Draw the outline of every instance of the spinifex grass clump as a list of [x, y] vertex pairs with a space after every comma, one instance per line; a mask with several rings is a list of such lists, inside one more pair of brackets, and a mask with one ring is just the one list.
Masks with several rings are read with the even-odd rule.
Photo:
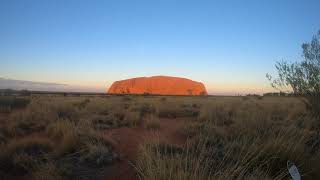
[[7, 144], [1, 146], [0, 155], [0, 170], [4, 174], [19, 175], [23, 175], [30, 172], [38, 166], [38, 164], [45, 162], [48, 154], [53, 151], [53, 144], [50, 140], [46, 139], [38, 138], [25, 138], [27, 139], [16, 140], [12, 140]]
[[97, 178], [101, 169], [115, 162], [119, 158], [113, 149], [113, 140], [108, 136], [94, 129], [92, 123], [89, 119], [89, 114], [85, 107], [80, 108], [74, 105], [75, 99], [61, 99], [41, 98], [31, 103], [27, 108], [12, 113], [4, 127], [1, 127], [1, 135], [3, 135], [3, 139], [0, 144], [0, 173], [3, 177], [7, 177], [19, 175], [34, 179], [53, 179], [57, 178], [62, 179], [77, 179], [81, 177], [83, 179]]
[[109, 137], [100, 133], [95, 131], [87, 122], [81, 122], [77, 125], [74, 124], [72, 129], [68, 129], [62, 130], [62, 134], [60, 142], [56, 149], [53, 153], [53, 157], [58, 161], [56, 163], [60, 170], [68, 179], [77, 178], [83, 177], [85, 179], [90, 177], [92, 178], [98, 176], [103, 167], [110, 165], [119, 158], [113, 151], [113, 140]]
[[194, 117], [198, 116], [199, 110], [198, 111], [197, 107], [189, 106], [183, 105], [185, 104], [180, 104], [168, 102], [164, 102], [160, 104], [157, 107], [158, 116], [161, 118], [170, 118], [189, 117]]

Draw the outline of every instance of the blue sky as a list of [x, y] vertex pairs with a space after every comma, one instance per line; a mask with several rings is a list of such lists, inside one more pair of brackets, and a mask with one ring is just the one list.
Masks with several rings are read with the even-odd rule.
[[102, 91], [116, 80], [140, 76], [165, 75], [184, 77], [204, 82], [209, 92], [213, 94], [231, 94], [253, 92], [263, 92], [271, 90], [265, 77], [265, 73], [273, 73], [275, 62], [282, 59], [297, 60], [301, 57], [301, 44], [310, 40], [312, 36], [320, 29], [320, 0], [259, 0], [254, 1], [242, 0], [198, 1], [150, 0], [139, 1], [129, 0], [31, 0], [0, 0], [0, 77], [15, 79], [80, 85], [88, 87], [93, 87], [98, 91]]

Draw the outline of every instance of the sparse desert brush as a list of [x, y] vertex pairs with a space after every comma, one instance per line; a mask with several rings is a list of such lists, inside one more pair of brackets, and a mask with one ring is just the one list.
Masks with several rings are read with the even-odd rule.
[[109, 142], [105, 139], [97, 139], [93, 138], [88, 140], [82, 150], [80, 151], [80, 155], [79, 162], [82, 163], [86, 164], [86, 166], [89, 166], [95, 168], [99, 168], [108, 165], [112, 164], [114, 161], [118, 159], [118, 154], [114, 153], [111, 145], [111, 142]]
[[24, 108], [30, 103], [30, 99], [24, 98], [19, 98], [12, 96], [0, 96], [0, 112], [10, 112], [12, 108], [13, 109]]
[[75, 108], [72, 104], [66, 103], [58, 103], [60, 102], [56, 103], [50, 104], [50, 109], [52, 109], [60, 119], [67, 119], [73, 121], [77, 121], [79, 118], [79, 114], [76, 107]]
[[41, 131], [48, 123], [53, 121], [57, 118], [56, 114], [52, 111], [48, 107], [37, 104], [35, 104], [30, 106], [26, 109], [22, 111], [12, 113], [10, 117], [7, 126], [7, 131], [12, 135], [22, 135], [29, 134], [36, 131]]
[[81, 143], [81, 140], [77, 133], [73, 130], [70, 130], [72, 131], [66, 133], [61, 137], [59, 145], [55, 148], [54, 155], [57, 157], [65, 156], [66, 155], [75, 153], [80, 147]]
[[35, 168], [37, 164], [41, 163], [46, 161], [46, 155], [53, 151], [53, 144], [50, 140], [41, 138], [26, 138], [19, 140], [11, 140], [8, 144], [3, 146], [0, 151], [0, 170], [6, 172], [11, 173], [16, 175], [21, 174], [19, 175], [29, 172]]
[[180, 129], [178, 129], [178, 132], [184, 136], [190, 138], [196, 136], [200, 132], [203, 125], [202, 123], [194, 122], [190, 123], [187, 123], [180, 127]]
[[5, 144], [7, 141], [7, 137], [6, 133], [4, 129], [0, 128], [0, 145]]
[[160, 97], [160, 101], [164, 102], [167, 101], [166, 97], [162, 97], [161, 99]]
[[73, 128], [77, 126], [76, 125], [74, 122], [63, 120], [57, 120], [57, 121], [50, 123], [46, 128], [46, 133], [47, 133], [49, 137], [56, 138], [60, 138], [66, 134], [71, 131], [73, 131]]
[[57, 137], [61, 136], [59, 145], [56, 147], [55, 151], [55, 155], [58, 156], [63, 156], [72, 153], [76, 152], [81, 146], [81, 145], [86, 142], [82, 141], [83, 137], [88, 135], [93, 131], [90, 126], [87, 126], [83, 124], [78, 124], [71, 122], [70, 123], [66, 123], [56, 124], [58, 126], [53, 126], [51, 130], [49, 127], [48, 132], [50, 136], [50, 129], [51, 131], [51, 135]]
[[204, 122], [206, 123], [200, 122], [193, 122], [191, 123], [187, 123], [185, 124], [178, 130], [180, 134], [184, 135], [186, 137], [191, 138], [195, 138], [200, 139], [204, 137], [209, 141], [212, 140], [206, 137], [215, 137], [211, 139], [214, 141], [210, 143], [217, 143], [221, 141], [222, 141], [228, 137], [228, 133], [224, 128], [220, 128], [214, 124], [209, 122]]
[[190, 144], [187, 144], [182, 147], [176, 145], [168, 144], [158, 141], [160, 140], [156, 138], [146, 142], [140, 147], [139, 151], [139, 155], [136, 164], [135, 168], [137, 169], [139, 177], [142, 179], [159, 180], [189, 180], [198, 179], [202, 180], [217, 179], [228, 179], [226, 178], [221, 178], [223, 174], [215, 176], [212, 173], [211, 167], [210, 160], [207, 156], [208, 153], [204, 141], [200, 141], [194, 148], [190, 148]]
[[[88, 103], [84, 109], [85, 111], [96, 114], [108, 115], [108, 114], [110, 111], [111, 107], [113, 107], [113, 106], [110, 102], [110, 99], [100, 99], [95, 98], [91, 99], [89, 103]], [[115, 106], [117, 105], [113, 105]]]
[[140, 112], [134, 111], [130, 109], [126, 110], [123, 109], [121, 110], [117, 108], [118, 109], [112, 109], [110, 113], [108, 115], [102, 116], [95, 116], [94, 120], [93, 118], [93, 123], [95, 124], [97, 128], [113, 128], [125, 126], [131, 127], [139, 125], [141, 123], [142, 119], [140, 115]]
[[93, 124], [96, 129], [106, 129], [115, 128], [123, 126], [127, 126], [129, 127], [136, 126], [140, 124], [142, 120], [141, 113], [141, 112], [138, 105], [138, 107], [126, 108], [123, 106], [124, 104], [115, 103], [113, 106], [107, 105], [103, 108], [101, 108], [101, 111], [90, 115], [89, 117], [91, 120]]
[[150, 130], [156, 130], [160, 129], [160, 121], [158, 117], [154, 115], [149, 116], [146, 120], [146, 128]]
[[59, 169], [58, 165], [54, 162], [50, 162], [42, 164], [41, 165], [37, 167], [37, 169], [33, 172], [32, 173], [29, 177], [33, 180], [58, 180], [56, 179], [63, 180], [67, 180], [68, 178], [63, 175], [63, 171], [60, 169]]
[[251, 98], [247, 96], [243, 96], [242, 99], [244, 101], [246, 101], [250, 99]]
[[92, 123], [94, 128], [98, 130], [102, 130], [114, 128], [119, 126], [118, 123], [117, 119], [113, 118], [113, 116], [109, 114], [110, 115], [92, 115], [91, 120]]
[[95, 179], [99, 176], [99, 172], [102, 168], [111, 164], [118, 160], [118, 155], [114, 152], [112, 147], [108, 140], [104, 139], [97, 139], [91, 136], [92, 137], [81, 137], [77, 144], [74, 144], [75, 146], [65, 150], [72, 150], [65, 154], [60, 154], [64, 156], [58, 157], [58, 165], [62, 170], [64, 175], [68, 177], [68, 179], [76, 179], [85, 177], [89, 179]]
[[[40, 156], [24, 152], [13, 155], [8, 161], [10, 166], [1, 166], [0, 175], [15, 174], [16, 169], [22, 169], [21, 174], [28, 173], [26, 178], [41, 179], [52, 178], [56, 177], [61, 179], [94, 178], [98, 177], [100, 170], [119, 160], [114, 141], [108, 134], [115, 128], [140, 126], [150, 129], [159, 129], [162, 120], [171, 121], [163, 118], [174, 118], [179, 117], [184, 121], [183, 126], [169, 135], [178, 136], [177, 140], [186, 141], [180, 145], [171, 144], [157, 140], [142, 142], [135, 166], [141, 179], [244, 179], [282, 179], [287, 178], [286, 161], [291, 160], [296, 164], [303, 175], [303, 179], [319, 179], [320, 175], [315, 168], [320, 166], [320, 147], [319, 136], [313, 126], [313, 120], [301, 99], [294, 97], [265, 97], [261, 99], [247, 97], [250, 99], [243, 102], [242, 97], [176, 97], [130, 96], [130, 100], [123, 100], [122, 96], [113, 96], [107, 98], [93, 97], [88, 98], [80, 97], [40, 97], [32, 100], [30, 104], [24, 109], [12, 112], [7, 124], [0, 128], [0, 154], [4, 154], [12, 143], [25, 139], [22, 135], [29, 135], [33, 137], [32, 133], [42, 131], [43, 137], [53, 147]], [[167, 124], [164, 124], [160, 131], [148, 131], [148, 133], [162, 132]], [[160, 99], [165, 97], [165, 101]]]
[[131, 101], [132, 100], [131, 97], [128, 96], [124, 96], [122, 99], [122, 101]]
[[74, 106], [81, 110], [82, 109], [84, 109], [90, 101], [90, 99], [88, 98], [85, 99], [79, 102], [73, 103], [73, 107]]
[[135, 111], [139, 111], [140, 113], [140, 117], [143, 117], [148, 114], [154, 114], [156, 111], [155, 103], [141, 103], [139, 104], [135, 107], [133, 107], [134, 112]]
[[190, 107], [184, 107], [183, 104], [168, 102], [164, 102], [166, 103], [162, 103], [157, 106], [157, 113], [160, 118], [169, 118], [188, 117], [194, 117], [198, 116], [198, 112], [199, 113], [197, 109]]
[[254, 177], [260, 177], [264, 179], [282, 179], [287, 177], [286, 168], [286, 161], [289, 159], [295, 161], [302, 171], [306, 169], [312, 170], [312, 166], [309, 165], [311, 160], [309, 156], [304, 154], [303, 146], [304, 138], [299, 135], [291, 138], [292, 133], [278, 135], [275, 141], [272, 137], [266, 143], [264, 139], [257, 138], [253, 139], [240, 138], [236, 138], [228, 140], [220, 141], [216, 133], [210, 134], [212, 131], [202, 134], [196, 139], [192, 140], [183, 147], [181, 151], [177, 150], [167, 151], [171, 148], [162, 148], [165, 146], [160, 142], [156, 141], [151, 145], [147, 143], [142, 146], [137, 163], [138, 172], [142, 179], [232, 179], [236, 178], [245, 179], [254, 179]]
[[86, 121], [82, 120], [84, 121], [81, 121], [77, 124], [68, 124], [68, 126], [71, 125], [68, 130], [66, 129], [62, 129], [61, 133], [62, 133], [61, 141], [57, 148], [56, 147], [55, 153], [57, 157], [64, 156], [70, 154], [77, 153], [75, 152], [80, 152], [84, 149], [88, 149], [91, 145], [99, 145], [104, 146], [107, 148], [109, 148], [110, 152], [114, 143], [112, 139], [109, 137], [105, 135], [103, 135], [99, 132], [95, 131], [90, 124], [90, 122]]
[[[57, 179], [76, 179], [80, 177], [90, 177], [91, 179], [98, 176], [97, 172], [102, 168], [111, 164], [119, 158], [113, 149], [114, 143], [112, 138], [94, 128], [94, 121], [92, 121], [92, 116], [108, 116], [107, 120], [113, 119], [118, 122], [111, 128], [122, 126], [133, 126], [140, 122], [140, 112], [134, 112], [124, 111], [123, 104], [118, 102], [119, 106], [112, 106], [112, 104], [120, 100], [109, 98], [113, 101], [107, 102], [101, 98], [94, 98], [89, 100], [79, 97], [75, 98], [45, 97], [40, 97], [32, 101], [28, 107], [12, 113], [9, 118], [7, 123], [1, 130], [4, 134], [3, 142], [1, 138], [0, 161], [0, 173], [4, 178], [8, 175], [26, 175], [27, 178], [36, 179]], [[44, 143], [36, 138], [34, 142], [26, 139], [22, 136], [40, 132], [44, 139]], [[100, 112], [108, 110], [108, 115], [104, 115]], [[51, 149], [46, 149], [47, 145]], [[118, 116], [118, 119], [113, 118]]]
[[140, 112], [132, 111], [130, 110], [125, 112], [123, 123], [122, 121], [120, 124], [131, 127], [134, 126], [135, 126], [139, 125], [142, 121], [142, 117], [140, 116]]
[[93, 128], [90, 121], [85, 120], [81, 120], [75, 124], [68, 124], [68, 126], [71, 125], [68, 130], [64, 129], [61, 131], [63, 135], [60, 138], [59, 143], [56, 147], [52, 154], [57, 163], [64, 175], [70, 178], [77, 178], [81, 177], [86, 176], [93, 178], [97, 177], [97, 171], [103, 167], [111, 164], [118, 159], [117, 155], [113, 150], [114, 143], [111, 137], [105, 134], [100, 133]]
[[[288, 110], [288, 104], [292, 104], [291, 99], [287, 98], [284, 102], [280, 103], [274, 99], [261, 100], [262, 103], [255, 105], [255, 100], [249, 103], [237, 103], [234, 105], [226, 103], [204, 104], [210, 110], [200, 111], [200, 120], [186, 124], [178, 131], [187, 137], [191, 138], [188, 146], [184, 147], [186, 153], [184, 158], [177, 158], [172, 161], [171, 157], [157, 154], [145, 148], [141, 154], [144, 156], [138, 160], [138, 171], [142, 179], [186, 179], [197, 176], [197, 179], [232, 179], [236, 178], [245, 179], [256, 179], [257, 177], [264, 179], [282, 179], [288, 177], [286, 166], [286, 161], [291, 160], [295, 162], [303, 175], [305, 179], [317, 179], [319, 176], [315, 168], [319, 162], [319, 156], [309, 153], [309, 149], [307, 145], [310, 140], [310, 131], [309, 126], [302, 125], [296, 122], [305, 121], [308, 125], [308, 116], [301, 116], [305, 111], [301, 102], [294, 104]], [[196, 167], [200, 169], [205, 169], [209, 166], [208, 170], [202, 171], [202, 175], [200, 174], [193, 175], [192, 171], [185, 172], [185, 167], [180, 165], [183, 164], [188, 167]], [[200, 157], [203, 156], [205, 163], [199, 163], [190, 160], [194, 157]], [[232, 124], [221, 126], [217, 121], [225, 122], [226, 118], [232, 119]], [[196, 150], [199, 146], [200, 143], [203, 148], [199, 155]], [[310, 146], [315, 147], [314, 139]], [[154, 146], [163, 146], [156, 142]], [[187, 159], [191, 162], [183, 161]]]
[[218, 126], [228, 126], [233, 123], [235, 114], [235, 112], [232, 108], [228, 107], [220, 106], [205, 106], [201, 108], [200, 111], [198, 118], [199, 121], [210, 121]]

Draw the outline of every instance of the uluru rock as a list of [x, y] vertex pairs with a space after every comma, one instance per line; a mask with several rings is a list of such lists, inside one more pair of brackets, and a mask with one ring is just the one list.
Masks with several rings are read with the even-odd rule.
[[141, 77], [124, 80], [114, 82], [111, 86], [108, 91], [109, 94], [147, 94], [168, 95], [207, 95], [207, 92], [203, 83], [190, 80], [190, 79], [176, 77], [162, 76], [154, 76], [150, 77]]

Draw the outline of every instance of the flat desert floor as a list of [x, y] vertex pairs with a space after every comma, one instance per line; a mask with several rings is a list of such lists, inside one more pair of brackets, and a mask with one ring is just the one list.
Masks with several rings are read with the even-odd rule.
[[196, 96], [84, 96], [33, 95], [25, 97], [0, 97], [0, 176], [4, 179], [140, 179], [148, 180], [211, 179], [291, 179], [287, 167], [287, 161], [292, 161], [296, 166], [304, 179], [320, 179], [318, 168], [320, 164], [320, 136], [317, 129], [317, 120], [312, 117], [306, 107], [304, 99], [299, 97], [267, 97], [255, 96], [233, 97]]

